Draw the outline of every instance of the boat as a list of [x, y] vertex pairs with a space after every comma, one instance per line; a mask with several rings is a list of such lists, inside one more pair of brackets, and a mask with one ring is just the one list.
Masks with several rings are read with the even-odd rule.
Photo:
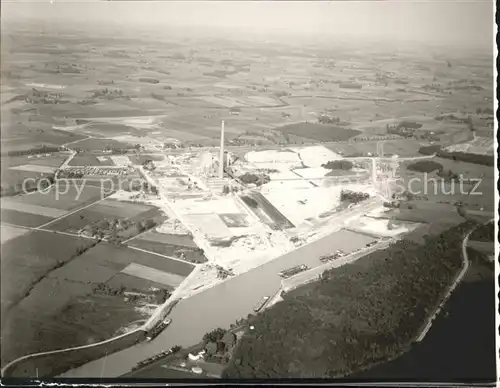
[[298, 265], [287, 269], [280, 272], [279, 275], [284, 278], [287, 278], [297, 274], [306, 270], [309, 268], [307, 265], [301, 264], [303, 265]]
[[254, 312], [259, 312], [263, 308], [270, 298], [269, 296], [264, 296], [254, 308]]
[[146, 339], [148, 342], [152, 340], [158, 336], [171, 322], [172, 320], [166, 318], [148, 332]]

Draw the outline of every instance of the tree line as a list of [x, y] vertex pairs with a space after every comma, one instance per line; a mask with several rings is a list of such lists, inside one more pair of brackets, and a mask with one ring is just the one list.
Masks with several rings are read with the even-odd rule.
[[435, 154], [439, 157], [453, 160], [489, 166], [494, 166], [494, 155], [475, 154], [462, 152], [450, 152], [445, 150], [439, 145], [431, 145], [419, 148], [419, 153], [426, 155], [430, 155]]

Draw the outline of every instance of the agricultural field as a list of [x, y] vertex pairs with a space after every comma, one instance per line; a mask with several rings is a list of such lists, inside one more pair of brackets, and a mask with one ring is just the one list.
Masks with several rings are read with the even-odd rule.
[[127, 242], [128, 245], [174, 258], [195, 264], [200, 264], [206, 262], [207, 260], [202, 250], [198, 248], [194, 242], [192, 237], [188, 235], [170, 235], [153, 231], [149, 231], [138, 236]]
[[121, 142], [113, 139], [105, 138], [90, 138], [68, 145], [68, 148], [75, 150], [88, 151], [101, 151], [109, 149], [122, 149], [133, 148], [134, 145], [132, 144]]
[[443, 202], [452, 204], [459, 201], [463, 202], [470, 209], [478, 209], [482, 208], [490, 210], [494, 209], [494, 198], [495, 186], [494, 171], [491, 167], [470, 163], [463, 162], [440, 158], [433, 158], [432, 161], [441, 164], [446, 171], [450, 170], [455, 174], [460, 175], [466, 180], [471, 179], [470, 183], [450, 182], [446, 182], [435, 173], [426, 174], [410, 171], [406, 168], [409, 162], [402, 163], [399, 168], [400, 184], [403, 187], [408, 187], [410, 180], [412, 180], [411, 187], [415, 194], [426, 195], [431, 202]]
[[[2, 129], [2, 155], [12, 152], [21, 152], [36, 149], [42, 146], [51, 147], [57, 147], [85, 138], [85, 136], [80, 134], [57, 130], [50, 128], [50, 125], [34, 121], [18, 124], [17, 125], [7, 121]], [[5, 108], [9, 108], [8, 104]]]
[[[30, 231], [2, 244], [2, 276], [12, 280], [2, 282], [2, 335], [10, 338], [2, 345], [2, 363], [25, 354], [41, 351], [85, 344], [105, 339], [137, 326], [147, 319], [157, 305], [163, 302], [165, 298], [194, 269], [192, 265], [141, 251], [102, 242], [92, 247], [94, 240], [40, 231]], [[32, 331], [29, 321], [37, 329]]]
[[56, 183], [45, 191], [40, 191], [21, 195], [1, 200], [8, 202], [13, 210], [22, 211], [24, 206], [42, 206], [48, 208], [69, 211], [73, 210], [78, 207], [81, 207], [101, 199], [101, 190], [93, 186], [87, 185], [82, 181], [62, 181]]
[[132, 164], [137, 165], [141, 165], [145, 163], [146, 161], [151, 160], [154, 162], [158, 161], [162, 161], [164, 160], [164, 156], [160, 154], [142, 154], [138, 155], [129, 155], [128, 158], [131, 162]]
[[[148, 219], [155, 220], [159, 223], [162, 218], [161, 212], [155, 207], [129, 202], [117, 201], [110, 199], [105, 199], [59, 220], [52, 223], [49, 227], [51, 230], [63, 232], [79, 233], [86, 227], [98, 226], [101, 221], [108, 220], [126, 220], [131, 222], [144, 220]], [[103, 230], [107, 230], [103, 225]]]
[[90, 240], [39, 231], [32, 231], [2, 245], [2, 278], [8, 280], [2, 282], [2, 296], [1, 300], [2, 310], [2, 322], [8, 316], [9, 310], [13, 308], [24, 298], [29, 294], [29, 290], [55, 268], [69, 261], [76, 255], [79, 248], [89, 247], [93, 240]]
[[30, 227], [38, 227], [43, 225], [53, 220], [52, 217], [45, 216], [37, 214], [29, 213], [22, 211], [10, 210], [2, 208], [1, 211], [1, 218], [2, 222], [10, 224], [15, 226]]
[[[127, 265], [123, 260], [124, 253], [111, 247], [104, 247], [108, 264], [97, 263], [92, 260], [92, 249], [100, 249], [100, 244], [71, 262], [53, 271], [36, 285], [30, 294], [19, 303], [18, 310], [7, 316], [3, 334], [9, 333], [9, 340], [3, 343], [3, 360], [38, 351], [81, 345], [106, 339], [123, 331], [136, 327], [146, 320], [157, 305], [163, 302], [169, 291], [173, 290], [172, 284], [177, 284], [184, 278], [180, 275], [172, 274], [154, 269], [154, 265], [144, 258], [148, 256], [141, 252], [134, 252], [130, 259], [143, 264], [146, 260], [151, 267], [137, 265], [141, 271], [128, 271], [132, 275], [127, 275], [127, 268], [134, 264]], [[152, 271], [163, 275], [160, 283], [149, 280]], [[36, 331], [30, 330], [25, 317], [30, 317], [31, 324], [35, 326]], [[115, 262], [111, 261], [117, 254], [122, 258]], [[132, 279], [119, 278], [123, 274]], [[104, 251], [94, 253], [100, 256]], [[150, 288], [156, 287], [156, 291]]]
[[70, 166], [115, 166], [115, 164], [109, 155], [96, 156], [95, 154], [85, 153], [77, 153], [71, 160], [68, 164]]
[[447, 204], [435, 203], [420, 201], [414, 201], [409, 203], [413, 205], [413, 209], [393, 209], [386, 212], [382, 217], [389, 220], [391, 219], [396, 221], [418, 223], [438, 223], [452, 225], [458, 224], [464, 221], [464, 218], [459, 215], [454, 206]]
[[326, 145], [327, 148], [337, 153], [341, 153], [344, 157], [355, 156], [368, 156], [368, 154], [377, 155], [377, 143], [383, 143], [384, 156], [398, 155], [400, 157], [420, 156], [418, 149], [427, 143], [412, 139], [399, 139], [399, 140], [371, 141], [356, 142], [352, 144], [330, 144]]
[[82, 260], [94, 264], [103, 265], [121, 271], [127, 266], [132, 263], [152, 268], [161, 271], [184, 277], [188, 276], [195, 266], [181, 261], [168, 259], [168, 258], [121, 246], [117, 246], [109, 244], [105, 244], [96, 247], [82, 256]]
[[276, 130], [280, 131], [286, 134], [290, 134], [299, 136], [320, 142], [341, 141], [346, 141], [362, 132], [359, 131], [345, 128], [332, 125], [307, 123], [300, 123], [296, 124], [291, 124], [276, 128]]
[[[108, 137], [127, 135], [136, 133], [136, 130], [132, 127], [123, 124], [111, 123], [105, 123], [92, 121], [87, 124], [84, 124], [80, 127], [82, 132], [91, 136], [95, 136], [99, 137], [103, 136]], [[81, 121], [86, 121], [85, 119]]]
[[68, 213], [64, 210], [62, 210], [38, 205], [23, 203], [21, 207], [19, 203], [20, 202], [16, 202], [9, 199], [3, 199], [2, 202], [2, 208], [8, 210], [21, 211], [32, 214], [39, 215], [54, 218], [58, 218]]
[[[5, 33], [8, 46], [2, 72], [2, 188], [15, 185], [27, 178], [49, 177], [68, 157], [61, 146], [77, 151], [65, 173], [83, 174], [83, 178], [55, 183], [47, 191], [2, 198], [2, 277], [10, 282], [2, 282], [2, 362], [31, 352], [93, 342], [138, 326], [199, 264], [232, 266], [237, 274], [293, 249], [289, 236], [299, 229], [315, 233], [348, 205], [339, 201], [342, 187], [372, 193], [366, 184], [342, 185], [342, 176], [367, 174], [361, 162], [348, 172], [327, 170], [321, 165], [344, 157], [377, 154], [377, 138], [387, 135], [388, 126], [411, 120], [423, 125], [414, 138], [384, 141], [384, 155], [417, 156], [419, 147], [430, 143], [422, 139], [434, 132], [441, 146], [459, 143], [456, 148], [492, 154], [492, 96], [490, 60], [467, 58], [453, 51], [450, 65], [441, 53], [438, 59], [402, 51], [384, 53], [374, 46], [364, 50], [342, 43], [323, 48], [321, 41], [310, 47], [228, 41], [205, 37], [182, 40], [177, 29], [153, 37], [149, 31], [138, 33], [121, 28], [118, 35], [106, 24], [83, 37], [71, 26], [45, 30], [42, 34], [15, 22]], [[428, 200], [409, 201], [415, 209], [391, 209], [378, 218], [363, 217], [351, 225], [361, 233], [342, 231], [347, 246], [354, 240], [373, 241], [369, 234], [397, 235], [416, 228], [430, 233], [462, 220], [452, 202], [463, 201], [469, 210], [492, 212], [494, 187], [493, 168], [435, 158], [443, 167], [467, 178], [481, 178], [480, 195], [436, 192], [433, 182], [426, 185]], [[179, 151], [162, 150], [165, 143], [175, 143], [182, 148], [219, 145], [221, 119], [225, 121], [226, 144], [257, 146], [235, 165], [235, 175], [265, 173], [271, 181], [239, 196], [221, 196], [222, 185], [232, 181], [195, 178], [198, 161], [174, 157]], [[140, 165], [152, 159], [158, 167], [150, 176], [159, 181], [158, 189], [171, 199], [186, 225], [173, 225], [159, 209], [162, 200], [131, 188], [130, 179], [140, 176], [130, 165]], [[127, 180], [126, 193], [119, 194], [144, 203], [103, 199], [113, 184]], [[421, 180], [413, 185], [424, 189], [422, 173], [409, 171], [405, 162], [399, 169], [405, 186], [413, 177]], [[465, 119], [471, 116], [479, 137], [474, 141]], [[202, 252], [186, 228], [208, 243]], [[282, 150], [263, 150], [263, 145], [278, 145]], [[105, 239], [86, 251], [99, 235]], [[172, 169], [164, 155], [181, 167]], [[189, 187], [193, 181], [201, 183], [196, 191]], [[85, 234], [88, 238], [62, 234]], [[43, 230], [29, 230], [44, 225]]]
[[0, 240], [1, 244], [3, 244], [8, 241], [16, 238], [25, 234], [29, 232], [29, 229], [11, 226], [2, 223], [1, 225], [0, 223]]
[[28, 180], [34, 180], [49, 176], [61, 165], [68, 156], [67, 154], [59, 153], [55, 153], [51, 154], [44, 154], [2, 157], [0, 161], [1, 167], [1, 184], [2, 188], [15, 187], [21, 185]]
[[[68, 154], [62, 153], [52, 153], [48, 154], [42, 154], [30, 155], [16, 156], [2, 157], [1, 159], [2, 169], [13, 169], [16, 167], [24, 165], [30, 165], [44, 167], [50, 167], [55, 168], [59, 167], [68, 156]], [[23, 171], [29, 171], [28, 169]]]
[[451, 152], [461, 152], [477, 154], [488, 155], [493, 155], [494, 151], [494, 141], [492, 137], [490, 138], [478, 137], [466, 143], [462, 143], [446, 147], [445, 150]]

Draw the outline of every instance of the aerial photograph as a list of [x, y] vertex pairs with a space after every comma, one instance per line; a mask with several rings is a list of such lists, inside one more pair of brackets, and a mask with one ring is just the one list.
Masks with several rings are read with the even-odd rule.
[[220, 1], [21, 0], [1, 2], [1, 270], [1, 377], [6, 381], [73, 381], [90, 378], [101, 385], [108, 379], [225, 384], [241, 381], [311, 381], [493, 384], [498, 381], [498, 291], [497, 226], [495, 1], [485, 0], [453, 1]]

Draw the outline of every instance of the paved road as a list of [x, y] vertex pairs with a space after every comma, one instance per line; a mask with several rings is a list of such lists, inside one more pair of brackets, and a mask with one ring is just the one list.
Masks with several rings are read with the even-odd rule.
[[[228, 328], [231, 324], [253, 312], [253, 308], [263, 297], [275, 294], [280, 288], [282, 280], [278, 272], [289, 267], [303, 263], [312, 267], [320, 264], [318, 257], [338, 249], [342, 249], [347, 253], [364, 246], [368, 242], [373, 240], [366, 236], [353, 237], [353, 233], [344, 230], [340, 230], [332, 234], [300, 248], [252, 270], [179, 302], [169, 315], [172, 320], [172, 324], [151, 343], [143, 343], [110, 355], [103, 359], [96, 360], [73, 370], [66, 372], [62, 377], [99, 377], [105, 364], [103, 377], [117, 377], [129, 372], [136, 363], [175, 345], [187, 347], [199, 341], [205, 333], [218, 327]], [[349, 216], [353, 217], [353, 212], [349, 212]]]
[[[441, 310], [453, 292], [464, 277], [468, 270], [470, 265], [470, 262], [468, 257], [467, 248], [470, 236], [474, 231], [480, 227], [479, 225], [468, 231], [462, 242], [462, 259], [463, 265], [461, 270], [451, 285], [446, 294], [431, 316], [429, 317], [426, 325], [418, 337], [416, 341], [420, 342], [423, 340], [430, 329], [434, 320]], [[487, 224], [495, 220], [493, 218], [482, 224]]]

